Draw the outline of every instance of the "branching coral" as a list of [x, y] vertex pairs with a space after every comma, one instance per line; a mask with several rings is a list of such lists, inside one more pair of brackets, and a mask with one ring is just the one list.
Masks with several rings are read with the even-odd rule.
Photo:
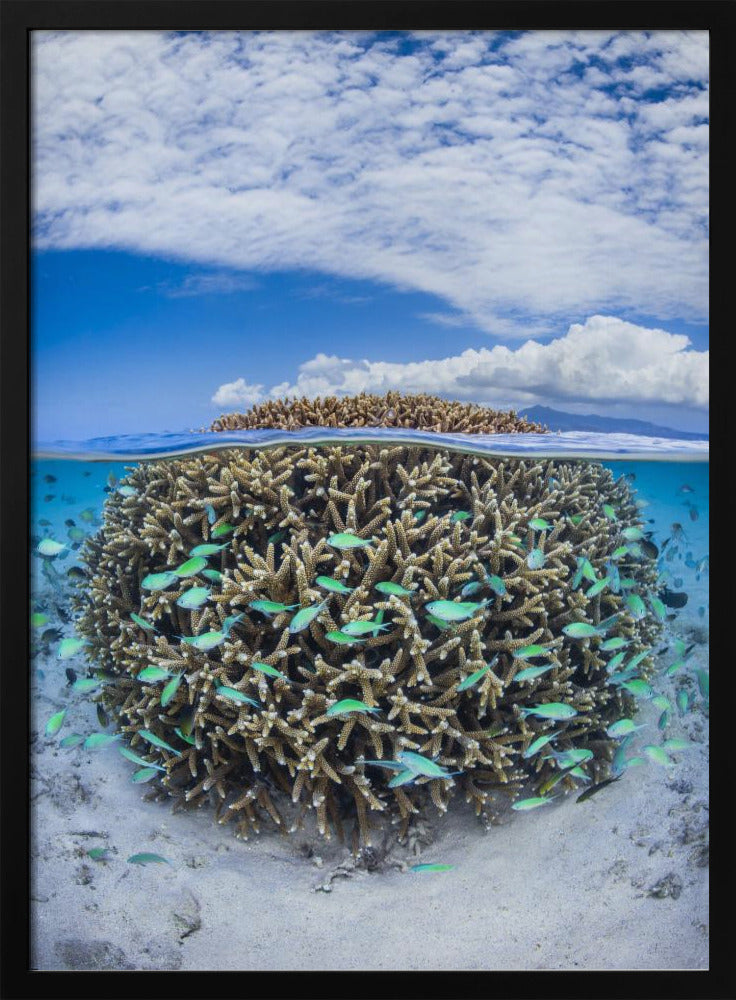
[[385, 396], [363, 393], [354, 396], [271, 400], [255, 405], [245, 413], [233, 413], [220, 416], [209, 428], [213, 431], [264, 428], [281, 428], [290, 430], [310, 426], [337, 427], [357, 426], [366, 427], [403, 427], [449, 433], [499, 433], [546, 432], [546, 427], [520, 418], [513, 412], [498, 411], [478, 405], [445, 400], [428, 394], [404, 394], [390, 390]]
[[[109, 495], [102, 528], [81, 550], [90, 574], [78, 598], [80, 633], [89, 640], [89, 656], [104, 678], [103, 697], [137, 754], [146, 754], [164, 767], [156, 788], [194, 806], [212, 800], [219, 821], [234, 820], [242, 836], [268, 815], [282, 829], [286, 824], [280, 803], [286, 794], [304, 810], [314, 809], [323, 834], [352, 821], [355, 835], [367, 843], [377, 812], [407, 822], [429, 800], [442, 812], [457, 791], [483, 815], [491, 815], [530, 782], [537, 789], [558, 772], [548, 750], [590, 749], [585, 773], [596, 781], [607, 774], [614, 746], [605, 728], [632, 710], [633, 702], [610, 666], [613, 653], [601, 648], [609, 637], [622, 637], [627, 655], [645, 653], [661, 628], [652, 615], [637, 616], [625, 601], [633, 586], [646, 601], [656, 587], [656, 567], [635, 539], [640, 518], [627, 482], [596, 463], [488, 459], [423, 448], [368, 446], [221, 451], [213, 454], [137, 465], [124, 480], [136, 493]], [[224, 546], [203, 556], [204, 568], [151, 590], [148, 575], [175, 571], [199, 545]], [[431, 614], [428, 603], [467, 601], [467, 617], [453, 622]], [[552, 703], [571, 706], [575, 713], [560, 722], [525, 710]], [[409, 751], [429, 760], [440, 774], [409, 770], [400, 760]], [[207, 588], [200, 606], [189, 609], [178, 603], [194, 587]], [[563, 630], [575, 622], [597, 625], [596, 633], [580, 638]], [[292, 625], [299, 610], [323, 605], [304, 629]], [[545, 750], [523, 755], [544, 734], [558, 733]], [[142, 670], [160, 667], [161, 679], [141, 679]], [[411, 594], [375, 589], [389, 581]], [[534, 666], [549, 667], [533, 677], [518, 675]], [[339, 535], [354, 536], [351, 547], [339, 548]], [[636, 673], [646, 677], [647, 655], [642, 656]], [[359, 620], [376, 624], [360, 635]], [[360, 707], [340, 711], [346, 699]]]

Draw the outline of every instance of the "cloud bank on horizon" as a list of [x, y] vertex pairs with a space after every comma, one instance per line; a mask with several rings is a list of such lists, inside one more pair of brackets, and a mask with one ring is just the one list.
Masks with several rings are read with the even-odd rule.
[[403, 364], [354, 360], [320, 353], [300, 367], [295, 383], [283, 382], [266, 391], [262, 384], [249, 384], [242, 378], [220, 386], [211, 402], [222, 407], [247, 407], [266, 399], [287, 396], [320, 396], [389, 391], [423, 392], [503, 406], [529, 405], [543, 399], [553, 403], [611, 402], [660, 403], [708, 408], [708, 352], [685, 351], [690, 339], [658, 329], [647, 329], [613, 317], [593, 316], [584, 324], [573, 324], [565, 336], [543, 345], [531, 340], [514, 349], [498, 344], [491, 349], [467, 350], [454, 357]]
[[[687, 337], [626, 322], [615, 314], [705, 324], [708, 314], [708, 36], [706, 32], [352, 32], [107, 32], [34, 32], [34, 243], [39, 249], [114, 248], [247, 272], [308, 270], [439, 295], [447, 311], [424, 315], [429, 323], [472, 326], [499, 339], [527, 341], [401, 364], [319, 354], [301, 365], [295, 379], [269, 388], [244, 376], [218, 387], [213, 403], [243, 406], [273, 394], [378, 391], [395, 386], [493, 402], [624, 400], [707, 407], [707, 353], [689, 350]], [[526, 338], [557, 335], [546, 345]]]

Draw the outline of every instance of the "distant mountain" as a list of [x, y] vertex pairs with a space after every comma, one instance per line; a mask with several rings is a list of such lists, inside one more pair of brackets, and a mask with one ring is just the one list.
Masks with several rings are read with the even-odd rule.
[[710, 436], [706, 433], [688, 432], [660, 426], [642, 420], [613, 418], [590, 414], [585, 415], [569, 413], [538, 405], [527, 409], [518, 411], [518, 415], [532, 421], [546, 425], [550, 431], [580, 431], [606, 433], [626, 433], [681, 440], [708, 440]]

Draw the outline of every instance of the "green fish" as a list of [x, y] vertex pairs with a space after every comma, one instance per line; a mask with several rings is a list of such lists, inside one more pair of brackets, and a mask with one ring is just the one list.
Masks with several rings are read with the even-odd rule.
[[651, 697], [653, 693], [651, 686], [641, 679], [635, 679], [630, 681], [622, 683], [620, 686], [624, 688], [632, 694], [638, 697], [647, 699]]
[[693, 749], [693, 743], [689, 740], [673, 737], [664, 741], [662, 745], [663, 749], [676, 752], [691, 749]]
[[167, 678], [171, 676], [170, 672], [159, 667], [155, 666], [149, 666], [140, 671], [136, 678], [139, 680], [149, 682], [156, 682]]
[[241, 703], [248, 704], [258, 709], [262, 709], [263, 705], [246, 695], [242, 691], [226, 686], [221, 686], [216, 689], [216, 694]]
[[533, 644], [511, 651], [513, 657], [524, 661], [544, 656], [549, 658], [550, 656], [554, 655], [552, 650], [541, 644]]
[[151, 767], [145, 767], [133, 773], [131, 780], [134, 783], [145, 783], [150, 781], [158, 775], [158, 769]]
[[126, 860], [130, 863], [136, 864], [144, 866], [151, 863], [165, 863], [171, 866], [171, 862], [158, 854], [142, 852], [131, 856]]
[[30, 617], [30, 622], [32, 627], [36, 628], [41, 627], [49, 622], [50, 620], [49, 616], [41, 613], [32, 613]]
[[442, 631], [448, 630], [452, 630], [453, 626], [443, 621], [439, 618], [428, 613], [426, 617], [429, 622]]
[[626, 577], [628, 578], [620, 578], [620, 590], [629, 590], [637, 586], [637, 582], [635, 579]]
[[533, 680], [550, 670], [555, 665], [552, 663], [545, 664], [547, 665], [526, 668], [514, 675], [513, 680], [516, 682]]
[[467, 690], [478, 682], [487, 674], [490, 669], [490, 664], [484, 666], [467, 677], [458, 685], [457, 691], [459, 692]]
[[554, 800], [549, 798], [539, 797], [532, 797], [520, 800], [512, 804], [511, 808], [518, 811], [526, 811], [534, 809], [547, 804]]
[[137, 496], [137, 490], [133, 487], [127, 484], [119, 487], [118, 491], [122, 496], [126, 497]]
[[132, 762], [147, 768], [152, 768], [165, 773], [167, 769], [160, 765], [147, 761], [143, 758], [135, 754], [133, 751], [126, 747], [118, 747], [119, 753]]
[[452, 776], [452, 772], [448, 771], [439, 765], [434, 761], [412, 751], [402, 751], [396, 754], [397, 760], [401, 762], [407, 769], [417, 775], [446, 778]]
[[643, 531], [637, 527], [627, 527], [621, 530], [622, 537], [628, 542], [633, 542], [641, 540], [644, 536]]
[[528, 567], [533, 570], [539, 570], [544, 566], [546, 559], [545, 553], [540, 548], [534, 548], [527, 554], [526, 561]]
[[623, 545], [616, 548], [611, 554], [611, 558], [615, 560], [620, 559], [628, 553], [628, 546]]
[[405, 588], [399, 584], [392, 581], [383, 581], [375, 585], [374, 589], [384, 594], [400, 596], [410, 596], [415, 592]]
[[179, 578], [178, 573], [169, 571], [158, 573], [150, 574], [143, 578], [141, 582], [141, 587], [152, 591], [163, 590], [167, 588], [173, 584], [178, 582]]
[[583, 557], [581, 567], [582, 565], [582, 574], [588, 581], [595, 584], [597, 581], [596, 572], [589, 560], [585, 557]]
[[603, 504], [602, 507], [603, 512], [607, 518], [613, 521], [617, 521], [618, 518], [613, 507], [609, 504]]
[[267, 544], [277, 544], [282, 541], [287, 537], [287, 533], [286, 529], [282, 529], [270, 535], [267, 539]]
[[218, 571], [214, 569], [209, 568], [202, 570], [201, 575], [206, 577], [214, 582], [219, 583], [224, 579], [223, 574]]
[[188, 560], [172, 571], [178, 577], [183, 578], [187, 578], [195, 575], [207, 566], [206, 559], [201, 556], [197, 556]]
[[187, 609], [199, 609], [209, 598], [211, 593], [210, 589], [203, 587], [192, 587], [183, 594], [175, 602], [177, 606]]
[[666, 676], [671, 676], [679, 670], [686, 664], [686, 660], [680, 659], [671, 664], [664, 672]]
[[526, 760], [537, 753], [561, 732], [561, 729], [552, 733], [543, 735], [539, 737], [531, 743], [527, 750], [522, 753], [522, 757]]
[[635, 655], [627, 664], [627, 669], [633, 669], [646, 657], [652, 652], [652, 648], [648, 648]]
[[45, 728], [45, 735], [49, 737], [56, 735], [63, 724], [67, 709], [64, 709], [54, 714], [48, 721]]
[[640, 596], [636, 594], [633, 593], [626, 595], [625, 602], [635, 620], [640, 620], [646, 616], [646, 608]]
[[88, 640], [74, 637], [70, 637], [62, 640], [59, 644], [57, 658], [64, 660], [70, 658], [79, 652], [84, 646], [89, 645]]
[[141, 628], [147, 631], [157, 631], [155, 627], [144, 619], [141, 616], [134, 612], [131, 612], [130, 616], [134, 623], [135, 623]]
[[396, 774], [388, 783], [388, 788], [394, 788], [405, 784], [409, 784], [413, 783], [417, 776], [417, 774], [409, 769], [405, 769]]
[[689, 704], [689, 697], [688, 692], [684, 689], [679, 689], [676, 696], [676, 701], [679, 713], [682, 717], [688, 710]]
[[78, 527], [74, 526], [68, 529], [67, 534], [69, 538], [72, 542], [79, 542], [83, 541], [86, 537], [86, 532]]
[[328, 717], [355, 712], [361, 712], [376, 713], [381, 710], [377, 707], [370, 707], [362, 701], [353, 699], [343, 699], [330, 706], [325, 713]]
[[613, 637], [602, 642], [600, 646], [600, 651], [611, 651], [621, 649], [629, 645], [632, 640], [626, 640], [621, 637]]
[[51, 558], [58, 556], [60, 553], [68, 548], [66, 544], [58, 542], [50, 538], [43, 538], [37, 547], [37, 551], [40, 555]]
[[665, 751], [660, 747], [652, 745], [647, 745], [642, 747], [642, 752], [646, 754], [651, 760], [660, 765], [665, 766], [670, 766], [674, 763], [667, 755]]
[[568, 520], [575, 526], [579, 525], [583, 519], [584, 515], [582, 514], [574, 514], [568, 516]]
[[[205, 543], [196, 546], [189, 552], [190, 556], [202, 558], [215, 554], [229, 547], [229, 543], [218, 545]], [[179, 572], [179, 575], [192, 575], [190, 574], [183, 574]]]
[[599, 580], [592, 586], [589, 589], [585, 594], [586, 598], [593, 598], [603, 591], [610, 583], [610, 577], [607, 576]]
[[546, 719], [559, 720], [568, 719], [574, 717], [578, 714], [577, 710], [572, 706], [566, 703], [551, 702], [542, 705], [523, 708], [521, 711], [522, 716], [533, 715]]
[[642, 546], [644, 543], [640, 545], [637, 541], [626, 546], [627, 550], [630, 554], [636, 558], [640, 558], [643, 554], [643, 550]]
[[671, 712], [667, 711], [662, 712], [659, 718], [658, 723], [658, 727], [660, 731], [664, 731], [669, 724]]
[[87, 693], [94, 690], [100, 686], [100, 680], [96, 678], [78, 678], [72, 685], [72, 690], [84, 693]]
[[585, 638], [599, 635], [600, 633], [597, 627], [587, 623], [579, 622], [574, 622], [563, 627], [562, 632], [567, 635], [573, 638]]
[[552, 528], [551, 524], [543, 518], [537, 517], [529, 521], [529, 526], [536, 531], [548, 530]]
[[427, 513], [427, 509], [421, 509], [413, 512], [413, 516], [416, 522], [419, 523], [426, 517]]
[[80, 734], [74, 733], [65, 737], [60, 741], [59, 746], [65, 749], [77, 747], [84, 741], [85, 737]]
[[611, 672], [615, 671], [622, 662], [625, 656], [625, 651], [621, 651], [614, 656], [608, 663], [606, 667], [607, 671]]
[[97, 749], [106, 747], [121, 738], [119, 734], [94, 733], [86, 738], [83, 745], [85, 749]]
[[666, 712], [671, 709], [671, 705], [669, 701], [664, 695], [658, 695], [652, 698], [652, 703], [658, 710], [662, 712]]
[[473, 517], [472, 513], [465, 511], [458, 511], [453, 513], [450, 517], [450, 523], [456, 523], [464, 521]]
[[249, 602], [249, 607], [267, 616], [282, 613], [299, 607], [299, 604], [285, 605], [285, 604], [263, 599]]
[[137, 731], [137, 735], [158, 748], [165, 749], [181, 757], [181, 751], [176, 750], [157, 735], [145, 729], [141, 729]]
[[613, 738], [619, 738], [630, 734], [646, 726], [641, 725], [637, 726], [631, 718], [624, 718], [615, 722], [606, 729], [606, 733]]
[[573, 748], [568, 750], [558, 751], [550, 751], [549, 756], [553, 758], [561, 767], [571, 769], [575, 766], [586, 762], [592, 759], [594, 755], [590, 749], [584, 748]]
[[709, 698], [709, 673], [701, 669], [697, 669], [696, 675], [701, 696], [705, 699]]
[[362, 539], [351, 533], [345, 532], [331, 535], [327, 540], [327, 544], [339, 549], [348, 549], [364, 547], [371, 544], [371, 540]]
[[455, 602], [447, 600], [437, 600], [429, 603], [425, 606], [432, 615], [446, 622], [459, 621], [463, 621], [471, 618], [476, 614], [483, 610], [490, 600], [477, 603], [473, 602]]
[[288, 629], [290, 634], [295, 634], [307, 628], [319, 615], [326, 606], [327, 601], [324, 601], [319, 604], [302, 609], [295, 614], [290, 623]]
[[384, 631], [391, 628], [391, 624], [387, 624], [383, 625], [372, 620], [368, 621], [360, 620], [362, 621], [352, 621], [343, 625], [341, 629], [342, 633], [351, 636], [361, 636], [369, 632]]
[[189, 637], [181, 636], [180, 641], [188, 644], [201, 651], [208, 651], [215, 648], [227, 639], [227, 634], [223, 631], [211, 631], [195, 636]]
[[453, 870], [454, 866], [449, 864], [431, 863], [424, 863], [411, 866], [410, 870], [414, 872], [441, 872]]
[[339, 630], [327, 632], [324, 637], [336, 644], [341, 644], [345, 645], [365, 642], [368, 640], [351, 636]]
[[667, 614], [667, 609], [663, 602], [658, 597], [650, 597], [649, 600], [650, 606], [654, 614], [659, 621], [664, 621]]
[[477, 580], [469, 582], [461, 588], [460, 595], [463, 597], [471, 596], [479, 591], [483, 586], [482, 582]]
[[164, 687], [161, 694], [160, 701], [162, 707], [166, 707], [170, 702], [174, 696], [181, 682], [182, 674], [175, 674]]
[[193, 746], [196, 746], [196, 740], [189, 734], [185, 734], [181, 729], [177, 727], [174, 731], [183, 741]]
[[354, 588], [347, 587], [345, 584], [331, 577], [325, 576], [318, 576], [315, 581], [318, 585], [331, 592], [345, 594], [353, 593]]
[[97, 847], [88, 850], [86, 853], [89, 858], [94, 861], [106, 861], [111, 860], [111, 854], [107, 848]]
[[93, 508], [86, 508], [85, 510], [81, 511], [79, 515], [81, 519], [87, 523], [92, 523], [95, 519], [95, 512]]
[[233, 626], [238, 622], [243, 619], [244, 615], [242, 613], [226, 617], [222, 624], [222, 632], [227, 638]]
[[490, 575], [488, 578], [488, 583], [495, 594], [502, 597], [507, 595], [508, 592], [504, 582], [498, 575]]
[[212, 529], [211, 533], [211, 537], [218, 538], [230, 533], [234, 531], [234, 527], [228, 523], [225, 522]]
[[590, 780], [583, 770], [574, 763], [552, 775], [541, 784], [539, 788], [540, 795], [544, 796], [568, 775]]
[[272, 677], [288, 680], [285, 674], [276, 668], [268, 664], [254, 661], [250, 665], [251, 668]]

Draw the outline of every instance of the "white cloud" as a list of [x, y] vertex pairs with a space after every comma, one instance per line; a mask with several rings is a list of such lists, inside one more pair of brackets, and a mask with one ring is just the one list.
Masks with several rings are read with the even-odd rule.
[[260, 402], [264, 399], [264, 386], [260, 384], [249, 384], [241, 377], [233, 382], [223, 384], [217, 389], [212, 398], [212, 403], [218, 406], [229, 407], [242, 407], [246, 408]]
[[707, 111], [708, 45], [706, 32], [533, 32], [502, 36], [491, 32], [422, 32], [407, 36], [414, 50], [401, 55], [399, 39], [377, 32], [190, 32], [34, 32], [34, 170], [35, 244], [40, 247], [114, 247], [237, 270], [308, 269], [432, 293], [481, 329], [501, 337], [526, 336], [530, 322], [549, 333], [570, 315], [628, 312], [701, 321], [707, 317]]
[[[268, 397], [354, 394], [363, 391], [382, 393], [394, 388], [408, 392], [425, 392], [502, 407], [543, 403], [549, 405], [589, 403], [597, 408], [610, 404], [678, 406], [704, 410], [709, 405], [708, 352], [690, 351], [688, 337], [632, 324], [615, 317], [595, 315], [582, 324], [572, 324], [565, 335], [546, 344], [530, 340], [513, 349], [503, 345], [478, 350], [472, 349], [441, 359], [407, 363], [393, 363], [342, 358], [321, 353], [300, 366], [296, 380], [273, 386]], [[213, 400], [224, 405], [238, 402], [231, 390], [263, 390], [263, 386], [249, 387], [242, 380], [220, 387]]]

